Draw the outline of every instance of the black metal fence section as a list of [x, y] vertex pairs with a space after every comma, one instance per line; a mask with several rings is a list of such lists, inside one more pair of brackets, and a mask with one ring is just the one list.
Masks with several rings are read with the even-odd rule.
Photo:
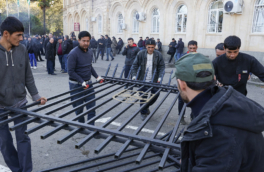
[[[103, 83], [96, 82], [92, 83], [93, 87], [85, 90], [82, 87], [62, 93], [52, 97], [48, 98], [48, 103], [43, 106], [28, 110], [25, 109], [35, 107], [39, 102], [35, 102], [19, 109], [17, 108], [6, 108], [7, 112], [0, 114], [0, 117], [10, 116], [4, 120], [0, 121], [0, 126], [11, 122], [18, 118], [26, 117], [24, 121], [20, 123], [10, 127], [11, 132], [15, 130], [19, 127], [33, 123], [39, 123], [35, 126], [29, 129], [24, 133], [30, 134], [39, 130], [46, 126], [53, 126], [54, 128], [48, 132], [41, 135], [41, 139], [45, 139], [63, 130], [70, 130], [68, 134], [62, 137], [58, 137], [57, 143], [62, 144], [76, 134], [81, 133], [87, 136], [74, 146], [79, 149], [93, 138], [100, 138], [105, 140], [94, 149], [95, 153], [99, 153], [111, 142], [118, 142], [123, 144], [116, 153], [105, 155], [66, 165], [49, 169], [43, 171], [52, 171], [59, 170], [71, 167], [72, 171], [78, 171], [92, 169], [96, 167], [100, 167], [100, 171], [105, 171], [114, 169], [117, 171], [148, 171], [155, 163], [157, 167], [150, 171], [156, 171], [160, 169], [168, 168], [173, 171], [179, 169], [180, 146], [177, 142], [184, 129], [178, 131], [180, 125], [180, 121], [183, 116], [186, 104], [178, 117], [177, 113], [171, 113], [179, 97], [179, 92], [176, 86], [171, 86], [171, 76], [174, 71], [171, 71], [169, 80], [167, 84], [162, 84], [165, 71], [162, 74], [161, 83], [153, 83], [154, 76], [158, 74], [156, 70], [152, 73], [152, 81], [148, 82], [145, 80], [149, 70], [147, 68], [143, 81], [131, 80], [131, 70], [127, 78], [122, 78], [124, 71], [124, 66], [119, 78], [115, 77], [118, 65], [115, 66], [111, 78], [108, 74], [110, 70], [111, 64], [109, 64], [105, 74]], [[130, 108], [134, 106], [140, 100], [136, 99], [129, 103], [124, 103], [129, 97], [125, 97], [120, 101], [115, 100], [112, 95], [119, 96], [123, 93], [129, 93], [130, 97], [138, 93], [141, 98], [149, 94], [153, 89], [157, 90], [152, 98], [160, 95], [151, 112], [141, 124], [137, 128], [134, 132], [124, 132], [125, 127], [128, 126], [143, 109], [150, 104], [150, 101], [146, 101], [140, 105], [138, 109], [134, 111], [130, 116], [125, 118], [121, 125], [116, 129], [109, 129], [108, 126], [118, 118], [127, 113]], [[155, 115], [159, 108], [163, 106], [165, 101], [170, 95], [174, 95], [172, 100], [150, 137], [139, 135], [147, 124], [151, 123], [151, 119]], [[171, 131], [159, 138], [156, 137], [163, 127], [165, 122], [170, 114], [175, 117], [175, 123]], [[102, 107], [107, 105], [107, 108], [85, 123], [78, 122], [78, 119], [85, 116], [90, 112]], [[93, 122], [108, 115], [115, 109], [119, 109], [119, 111], [114, 113], [103, 125], [99, 126], [89, 125]], [[100, 103], [78, 115], [73, 117], [72, 113], [81, 108], [91, 103], [100, 100]], [[95, 98], [67, 111], [66, 108], [71, 107], [73, 103], [82, 100], [92, 95], [96, 95]], [[64, 104], [59, 104], [79, 95], [83, 96], [82, 97]], [[79, 89], [81, 92], [68, 96], [68, 94]], [[55, 117], [50, 115], [59, 111], [64, 111]], [[137, 163], [133, 166], [128, 168], [121, 168], [134, 163]], [[138, 92], [143, 88], [147, 89], [143, 94]], [[103, 161], [99, 163], [91, 163], [99, 159]], [[138, 78], [141, 69], [139, 67], [136, 78]], [[133, 149], [127, 148], [134, 145]], [[41, 113], [42, 110], [46, 110], [45, 113]], [[9, 115], [13, 113], [17, 113], [17, 115]], [[109, 157], [115, 157], [115, 159], [109, 159]], [[94, 91], [87, 94], [87, 91]]]

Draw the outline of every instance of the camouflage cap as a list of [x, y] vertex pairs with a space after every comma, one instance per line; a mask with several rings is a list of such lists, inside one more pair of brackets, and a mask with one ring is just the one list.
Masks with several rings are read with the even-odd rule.
[[[188, 53], [188, 54], [184, 56], [177, 61], [175, 65], [176, 69], [175, 73], [173, 77], [175, 77], [178, 79], [182, 80], [182, 81], [199, 83], [204, 82], [210, 81], [214, 79], [215, 71], [214, 73], [214, 68], [212, 63], [209, 59], [209, 58], [199, 53]], [[212, 75], [205, 77], [197, 77], [197, 74], [203, 71], [207, 71], [211, 73], [212, 73]]]

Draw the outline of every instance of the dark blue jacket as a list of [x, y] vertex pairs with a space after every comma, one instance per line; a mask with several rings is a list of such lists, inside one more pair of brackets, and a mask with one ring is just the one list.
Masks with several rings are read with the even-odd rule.
[[162, 43], [160, 42], [156, 42], [156, 44], [158, 47], [157, 51], [158, 50], [160, 52], [162, 52]]
[[262, 133], [264, 130], [264, 108], [252, 100], [249, 99], [229, 86], [230, 87], [212, 87], [211, 89], [212, 97], [203, 107], [197, 117], [194, 118], [184, 133], [181, 143], [181, 172], [261, 172], [264, 168], [264, 139]]
[[123, 52], [122, 53], [123, 56], [126, 56], [125, 63], [125, 65], [132, 65], [137, 55], [140, 50], [135, 43], [134, 43], [132, 47], [128, 46], [128, 48], [125, 47]]
[[73, 43], [73, 48], [77, 47], [78, 45], [79, 47], [79, 42], [76, 40], [74, 40]]
[[97, 41], [95, 39], [91, 39], [90, 44], [90, 48], [95, 48], [96, 50], [97, 46]]
[[110, 38], [108, 37], [109, 38], [105, 39], [105, 41], [107, 48], [111, 48], [111, 46], [112, 42]]
[[138, 46], [139, 48], [144, 47], [143, 42], [143, 40], [139, 40], [138, 42]]
[[121, 49], [123, 47], [124, 43], [122, 39], [118, 41], [116, 49]]
[[184, 47], [184, 42], [180, 41], [178, 41], [178, 43], [175, 48], [177, 49], [177, 53], [181, 53], [182, 55]]
[[[97, 44], [98, 42], [98, 48], [102, 49], [105, 48], [105, 40], [103, 39], [98, 39]], [[100, 44], [101, 42], [102, 44], [103, 45]]]
[[[175, 42], [171, 42], [169, 45], [169, 50], [167, 54], [174, 55], [176, 51], [176, 48], [175, 47], [177, 43], [176, 44], [176, 40]], [[171, 46], [171, 47], [170, 48], [170, 46]]]
[[86, 52], [81, 49], [80, 46], [78, 46], [73, 49], [68, 56], [68, 69], [69, 79], [73, 81], [78, 81], [76, 82], [82, 83], [91, 79], [91, 75], [93, 75], [96, 79], [98, 76], [94, 69], [92, 65], [92, 61], [93, 55], [92, 51], [88, 49]]

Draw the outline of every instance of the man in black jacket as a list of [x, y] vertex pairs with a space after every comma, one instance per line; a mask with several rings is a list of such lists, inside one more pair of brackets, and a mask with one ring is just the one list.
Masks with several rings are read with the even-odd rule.
[[64, 42], [62, 41], [62, 37], [59, 37], [58, 40], [56, 47], [56, 53], [58, 56], [61, 67], [61, 72], [64, 72], [65, 70], [65, 64], [63, 58], [63, 51], [62, 50]]
[[36, 35], [35, 38], [34, 37], [32, 41], [34, 42], [34, 43], [36, 47], [34, 50], [34, 53], [37, 61], [44, 61], [41, 57], [40, 51], [41, 45], [40, 40], [38, 35]]
[[99, 38], [97, 42], [98, 44], [98, 50], [96, 60], [98, 59], [100, 52], [101, 54], [101, 59], [103, 60], [105, 45], [105, 39], [104, 41], [103, 36], [101, 36], [100, 40]]
[[134, 42], [133, 38], [128, 38], [128, 44], [124, 49], [123, 53], [121, 54], [124, 56], [126, 56], [125, 63], [125, 68], [124, 77], [127, 78], [132, 65], [139, 51], [140, 51], [136, 44]]
[[93, 63], [96, 63], [96, 54], [97, 46], [97, 42], [94, 37], [93, 35], [92, 38], [90, 42], [90, 46], [89, 46], [93, 53]]
[[106, 61], [109, 61], [109, 55], [110, 55], [112, 59], [110, 60], [113, 61], [114, 59], [114, 58], [111, 52], [111, 46], [112, 42], [110, 38], [109, 39], [108, 35], [105, 35], [106, 39], [105, 41], [106, 43], [106, 54], [107, 58]]
[[175, 48], [177, 44], [177, 43], [173, 37], [171, 44], [170, 42], [169, 47], [169, 51], [166, 53], [172, 56], [171, 57], [169, 61], [170, 64], [172, 60], [176, 51], [176, 48]]
[[31, 68], [36, 69], [37, 67], [37, 62], [35, 57], [34, 50], [36, 47], [34, 43], [33, 42], [29, 36], [26, 47], [28, 52], [29, 60], [30, 60]]
[[76, 39], [76, 37], [73, 37], [73, 42], [72, 40], [73, 44], [73, 48], [77, 47], [79, 44], [79, 43]]
[[264, 108], [255, 102], [249, 99], [235, 90], [231, 87], [219, 87], [215, 86], [214, 73], [214, 68], [210, 60], [201, 54], [197, 53], [190, 53], [176, 62], [175, 67], [177, 68], [175, 75], [177, 79], [179, 92], [183, 100], [192, 111], [194, 118], [184, 133], [181, 142], [181, 172], [252, 172], [259, 172], [264, 170], [264, 139], [262, 133], [264, 130]]
[[124, 43], [122, 39], [120, 37], [116, 48], [118, 50], [117, 54], [120, 54], [120, 52], [122, 49], [124, 45]]
[[244, 53], [239, 52], [241, 45], [241, 41], [239, 37], [235, 36], [230, 36], [225, 39], [224, 43], [224, 47], [226, 51], [226, 53], [216, 58], [213, 62], [214, 67], [215, 71], [215, 74], [217, 81], [225, 86], [229, 85], [233, 87], [234, 89], [243, 94], [246, 96], [247, 95], [247, 91], [246, 87], [249, 75], [251, 73], [259, 77], [260, 80], [264, 82], [264, 68], [262, 64], [254, 57]]
[[73, 45], [72, 40], [70, 40], [68, 35], [65, 35], [64, 40], [63, 48], [62, 49], [63, 55], [63, 59], [65, 64], [65, 68], [64, 72], [61, 73], [67, 73], [68, 71], [67, 66], [68, 68], [68, 55], [71, 51], [73, 49]]
[[160, 52], [162, 53], [162, 42], [161, 44], [159, 37], [157, 40], [155, 49]]
[[[131, 74], [132, 74], [132, 79], [135, 80], [136, 78], [137, 72], [139, 67], [141, 66], [141, 70], [139, 71], [139, 75], [138, 80], [143, 80], [145, 75], [146, 70], [148, 69], [148, 72], [146, 76], [146, 82], [149, 82], [160, 83], [161, 79], [162, 76], [165, 69], [165, 64], [161, 53], [160, 52], [155, 50], [155, 48], [156, 44], [154, 40], [148, 40], [146, 43], [146, 50], [141, 50], [136, 57], [136, 58], [133, 63]], [[141, 119], [143, 120], [150, 114], [149, 107], [150, 106], [155, 103], [159, 96], [159, 92], [158, 95], [154, 98], [150, 100], [148, 105], [141, 111]], [[145, 92], [150, 88], [148, 87], [143, 87], [141, 91]], [[157, 94], [155, 93], [159, 90], [155, 89], [152, 89], [151, 92], [153, 94]], [[146, 100], [142, 100], [139, 102], [141, 102], [140, 106], [144, 105], [145, 101]], [[147, 95], [142, 98], [147, 99]], [[155, 76], [154, 73], [155, 69], [156, 71]], [[146, 64], [144, 65], [141, 64]]]
[[182, 57], [183, 53], [184, 46], [184, 42], [182, 42], [182, 38], [179, 38], [178, 43], [175, 48], [176, 48], [176, 53], [177, 51], [176, 56], [175, 63], [177, 61]]
[[54, 44], [53, 46], [54, 42], [54, 38], [50, 38], [49, 42], [46, 47], [47, 52], [45, 56], [47, 60], [47, 66], [48, 74], [53, 75], [57, 75], [54, 72], [54, 64], [53, 64], [55, 59], [55, 55]]
[[145, 49], [144, 48], [144, 46], [143, 42], [144, 42], [141, 36], [140, 39], [138, 42], [138, 48], [141, 50]]

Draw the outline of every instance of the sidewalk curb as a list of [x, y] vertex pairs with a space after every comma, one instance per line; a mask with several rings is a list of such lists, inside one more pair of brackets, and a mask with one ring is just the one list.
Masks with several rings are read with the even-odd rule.
[[248, 84], [253, 85], [260, 86], [264, 86], [264, 83], [255, 82], [251, 81], [248, 81]]

